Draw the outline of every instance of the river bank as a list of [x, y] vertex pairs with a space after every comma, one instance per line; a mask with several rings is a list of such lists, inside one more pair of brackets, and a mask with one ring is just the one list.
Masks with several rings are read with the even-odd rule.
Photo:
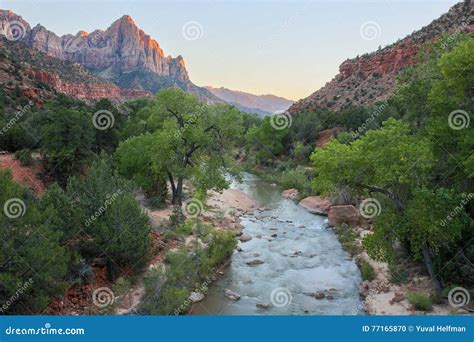
[[361, 280], [356, 264], [341, 247], [334, 233], [324, 227], [324, 219], [310, 214], [291, 201], [282, 198], [280, 189], [251, 174], [244, 174], [243, 182], [232, 185], [257, 200], [263, 206], [241, 216], [241, 223], [244, 228], [236, 251], [232, 255], [231, 260], [224, 273], [211, 285], [205, 298], [194, 306], [190, 314], [197, 315], [329, 315], [333, 314], [350, 315], [354, 311], [359, 312], [361, 305], [358, 293], [358, 286]]
[[[204, 222], [219, 230], [228, 231], [236, 236], [240, 234], [242, 227], [240, 224], [240, 216], [253, 209], [258, 207], [258, 203], [248, 195], [237, 189], [228, 188], [220, 192], [210, 192], [205, 205], [203, 205], [202, 210], [199, 214], [200, 218]], [[167, 252], [172, 251], [176, 251], [180, 248], [202, 243], [199, 238], [191, 234], [184, 239], [181, 243], [177, 242], [172, 245], [168, 245], [161, 249], [159, 253], [153, 257], [149, 264], [145, 273], [140, 277], [139, 281], [124, 294], [120, 300], [119, 304], [115, 310], [115, 314], [120, 315], [132, 314], [137, 312], [146, 295], [145, 278], [155, 271], [163, 267]], [[169, 224], [172, 213], [172, 207], [158, 210], [145, 209], [152, 222], [153, 226], [159, 229]], [[213, 272], [212, 277], [215, 278], [222, 273], [221, 269], [227, 261], [227, 259], [219, 261], [221, 264]], [[183, 314], [188, 310], [187, 306], [183, 311], [177, 314]], [[183, 211], [186, 212], [186, 202], [183, 206]], [[189, 306], [190, 302], [185, 305]]]
[[[373, 315], [440, 315], [469, 314], [466, 310], [461, 309], [450, 306], [445, 298], [435, 297], [432, 282], [423, 266], [402, 253], [400, 248], [396, 263], [391, 266], [386, 262], [381, 262], [373, 259], [365, 251], [362, 243], [363, 239], [373, 231], [373, 226], [370, 220], [365, 220], [357, 213], [357, 209], [351, 206], [345, 206], [348, 210], [341, 210], [342, 207], [337, 207], [340, 217], [330, 212], [330, 201], [319, 197], [310, 197], [302, 200], [299, 205], [315, 214], [322, 211], [329, 215], [329, 225], [333, 221], [346, 221], [346, 222], [327, 226], [337, 235], [343, 248], [352, 256], [359, 268], [363, 278], [359, 288], [359, 293], [363, 301], [362, 309], [368, 314]], [[432, 304], [430, 309], [424, 311], [415, 309], [407, 298], [414, 293], [430, 296]], [[294, 189], [284, 191], [284, 195], [294, 194]]]

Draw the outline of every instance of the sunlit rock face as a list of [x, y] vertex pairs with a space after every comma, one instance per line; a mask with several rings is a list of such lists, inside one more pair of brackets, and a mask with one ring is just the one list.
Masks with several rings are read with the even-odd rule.
[[339, 73], [333, 79], [311, 95], [294, 103], [289, 109], [290, 113], [309, 112], [319, 109], [339, 110], [356, 106], [369, 107], [379, 101], [385, 100], [393, 94], [396, 88], [397, 76], [401, 70], [418, 62], [417, 55], [422, 44], [438, 39], [442, 34], [455, 35], [464, 32], [474, 33], [474, 1], [464, 1], [455, 5], [445, 14], [428, 25], [391, 45], [382, 48], [375, 52], [344, 61], [339, 68]]

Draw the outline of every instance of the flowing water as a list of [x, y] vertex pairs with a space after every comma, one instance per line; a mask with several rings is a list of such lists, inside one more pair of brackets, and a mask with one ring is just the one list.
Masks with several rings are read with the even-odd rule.
[[[218, 280], [211, 285], [203, 301], [195, 305], [192, 314], [197, 315], [349, 315], [361, 312], [361, 303], [358, 293], [358, 286], [361, 281], [360, 272], [352, 259], [342, 248], [335, 234], [325, 226], [325, 218], [309, 213], [294, 203], [281, 197], [281, 190], [262, 181], [258, 177], [245, 173], [241, 184], [234, 182], [231, 187], [239, 189], [248, 194], [270, 210], [256, 210], [241, 217], [241, 222], [244, 227], [243, 233], [253, 238], [245, 243], [239, 242], [242, 252], [235, 251], [225, 272]], [[331, 299], [316, 299], [303, 293], [325, 291], [334, 297]], [[240, 300], [234, 302], [224, 295], [227, 288], [241, 296]], [[246, 263], [258, 259], [264, 264], [250, 266]], [[257, 308], [257, 304], [271, 305], [269, 308]]]

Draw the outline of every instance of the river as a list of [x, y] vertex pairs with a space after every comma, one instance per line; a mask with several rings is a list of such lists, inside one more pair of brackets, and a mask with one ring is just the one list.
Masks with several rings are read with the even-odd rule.
[[[268, 210], [256, 210], [241, 217], [244, 233], [253, 239], [245, 243], [239, 242], [242, 251], [235, 251], [223, 275], [211, 285], [203, 301], [195, 305], [192, 311], [192, 315], [349, 315], [362, 312], [358, 289], [361, 279], [360, 273], [354, 261], [342, 248], [335, 234], [325, 226], [324, 217], [311, 214], [292, 202], [281, 197], [281, 190], [262, 181], [256, 176], [245, 173], [241, 183], [233, 182], [230, 187], [240, 189], [255, 199]], [[236, 301], [231, 300], [224, 295], [227, 288], [242, 297]], [[304, 293], [322, 292], [327, 296], [322, 299], [317, 299]], [[263, 264], [252, 266], [246, 264], [257, 259], [262, 260]], [[256, 304], [264, 304], [259, 309]]]

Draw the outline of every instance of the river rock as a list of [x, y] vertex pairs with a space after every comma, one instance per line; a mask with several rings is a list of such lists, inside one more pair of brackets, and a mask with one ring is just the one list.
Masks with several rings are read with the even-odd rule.
[[229, 289], [226, 289], [225, 294], [226, 297], [232, 300], [236, 301], [240, 299], [242, 297], [239, 294]]
[[262, 304], [258, 303], [257, 305], [256, 303], [256, 307], [259, 309], [263, 309], [266, 310], [271, 308], [271, 305], [269, 304]]
[[393, 305], [394, 303], [398, 303], [404, 300], [405, 298], [404, 294], [400, 292], [395, 292], [394, 297], [389, 301], [390, 305]]
[[359, 289], [359, 293], [363, 298], [367, 297], [368, 293], [370, 289], [369, 285], [369, 281], [363, 281], [361, 285], [360, 283]]
[[189, 298], [193, 303], [196, 303], [202, 301], [204, 298], [204, 294], [203, 294], [199, 292], [191, 292]]
[[299, 192], [297, 189], [293, 188], [285, 190], [282, 193], [282, 197], [286, 198], [287, 199], [296, 200], [299, 196]]
[[326, 295], [323, 291], [319, 291], [315, 292], [305, 292], [304, 294], [308, 296], [313, 297], [316, 299], [323, 299], [327, 296]]
[[248, 241], [252, 240], [252, 237], [248, 236], [250, 235], [242, 234], [239, 238], [240, 241], [244, 243], [244, 242], [248, 242]]
[[271, 237], [275, 238], [279, 235], [276, 234], [272, 234]]
[[328, 216], [329, 224], [332, 226], [347, 224], [350, 226], [355, 226], [359, 225], [361, 221], [361, 217], [358, 209], [352, 205], [343, 205], [339, 206], [333, 206], [329, 209]]
[[250, 266], [254, 266], [259, 265], [264, 263], [265, 262], [259, 259], [255, 259], [255, 260], [250, 261], [246, 263], [246, 264]]
[[328, 215], [328, 210], [329, 210], [331, 206], [331, 202], [329, 200], [319, 196], [311, 196], [305, 198], [299, 202], [299, 205], [311, 213], [319, 215]]

